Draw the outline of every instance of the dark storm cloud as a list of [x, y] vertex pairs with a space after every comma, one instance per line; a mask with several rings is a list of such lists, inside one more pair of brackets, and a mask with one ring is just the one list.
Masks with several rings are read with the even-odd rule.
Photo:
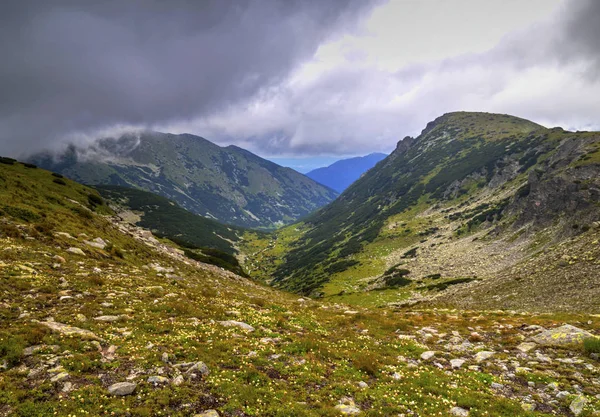
[[70, 1], [8, 0], [0, 4], [0, 121], [0, 154], [18, 154], [50, 145], [70, 134], [120, 126], [146, 126], [208, 115], [251, 96], [263, 88], [281, 81], [301, 62], [311, 57], [320, 43], [339, 30], [349, 30], [373, 3], [360, 0], [274, 0], [246, 1], [202, 0], [194, 1], [178, 0], [165, 2], [160, 0]]
[[[584, 57], [593, 61], [597, 70], [600, 65], [600, 1], [594, 0], [581, 0], [568, 2], [569, 7], [573, 10], [566, 16], [562, 40], [558, 45], [558, 49], [562, 52], [563, 56], [568, 57], [577, 56]], [[592, 75], [597, 77], [600, 75], [598, 70]]]
[[[398, 140], [407, 135], [417, 135], [427, 123], [445, 112], [462, 110], [506, 113], [524, 117], [545, 125], [585, 130], [598, 129], [600, 82], [600, 0], [570, 0], [564, 2], [549, 17], [505, 35], [501, 41], [489, 50], [452, 56], [437, 61], [433, 60], [404, 65], [395, 70], [383, 70], [374, 65], [354, 65], [347, 61], [321, 72], [306, 82], [283, 85], [249, 106], [242, 102], [237, 108], [193, 124], [180, 126], [179, 131], [195, 130], [223, 143], [236, 143], [260, 154], [283, 155], [361, 154], [376, 151], [390, 151]], [[409, 42], [419, 42], [417, 36]]]

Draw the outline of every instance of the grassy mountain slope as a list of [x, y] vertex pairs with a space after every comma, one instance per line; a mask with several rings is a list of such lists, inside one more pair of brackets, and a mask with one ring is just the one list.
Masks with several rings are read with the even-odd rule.
[[380, 161], [384, 159], [387, 155], [380, 153], [373, 153], [365, 156], [345, 159], [336, 162], [326, 167], [318, 168], [307, 173], [306, 176], [341, 193], [364, 173], [376, 165]]
[[[249, 251], [257, 254], [253, 260], [265, 277], [270, 277], [275, 285], [307, 294], [321, 294], [343, 301], [375, 304], [426, 301], [449, 289], [463, 289], [454, 299], [468, 297], [470, 285], [487, 286], [487, 278], [498, 276], [532, 257], [545, 257], [545, 250], [573, 236], [597, 233], [593, 222], [600, 220], [599, 200], [600, 192], [600, 134], [592, 132], [573, 133], [558, 129], [547, 129], [525, 120], [505, 115], [460, 112], [447, 114], [430, 123], [418, 138], [404, 138], [392, 154], [350, 187], [335, 201], [301, 223], [279, 231], [270, 241], [263, 239], [249, 240]], [[547, 297], [534, 303], [513, 287], [513, 302], [503, 305], [532, 310], [571, 309], [584, 303], [587, 309], [599, 311], [598, 297], [584, 295], [591, 271], [583, 265], [574, 265], [582, 271], [574, 285], [581, 291], [571, 293], [572, 300]], [[484, 306], [487, 298], [472, 300], [471, 306]], [[287, 253], [284, 261], [277, 261], [274, 252]], [[537, 282], [540, 293], [545, 291], [542, 277]], [[516, 280], [518, 272], [508, 274]]]
[[[475, 417], [570, 415], [569, 406], [585, 402], [581, 417], [591, 416], [600, 405], [591, 343], [585, 352], [580, 341], [564, 347], [541, 346], [524, 355], [519, 344], [543, 328], [553, 328], [566, 322], [600, 335], [600, 322], [590, 316], [570, 314], [537, 316], [496, 312], [485, 313], [436, 311], [401, 312], [391, 310], [349, 309], [345, 306], [301, 299], [183, 256], [180, 249], [168, 242], [158, 241], [145, 231], [120, 221], [100, 199], [94, 190], [34, 167], [0, 164], [0, 415], [21, 417], [89, 415], [141, 417], [163, 415], [186, 417], [212, 410], [225, 417], [268, 416], [335, 416], [352, 407], [366, 416], [404, 415], [451, 416], [453, 407], [460, 407]], [[132, 383], [133, 395], [118, 396], [110, 392], [115, 383]], [[230, 319], [253, 326], [253, 331], [225, 325]], [[477, 352], [484, 350], [496, 356], [481, 361]], [[551, 362], [532, 361], [539, 354]], [[432, 360], [422, 353], [435, 349]], [[466, 362], [457, 368], [455, 360], [461, 358]], [[100, 239], [107, 245], [99, 248]]]
[[95, 186], [101, 195], [112, 203], [121, 207], [119, 214], [123, 217], [130, 217], [133, 223], [150, 230], [155, 234], [189, 245], [218, 249], [229, 254], [235, 254], [235, 244], [239, 239], [244, 230], [236, 227], [224, 225], [214, 220], [205, 218], [194, 214], [182, 208], [172, 201], [152, 193], [141, 190], [117, 186]]
[[176, 135], [153, 132], [138, 134], [130, 134], [117, 139], [104, 139], [85, 149], [70, 148], [61, 156], [44, 154], [31, 157], [31, 162], [60, 173], [82, 183], [94, 185], [119, 185], [146, 190], [173, 200], [189, 211], [227, 223], [245, 227], [272, 228], [294, 221], [333, 200], [337, 195], [334, 191], [323, 186], [289, 168], [284, 168], [235, 146], [220, 147], [200, 137], [188, 134]]

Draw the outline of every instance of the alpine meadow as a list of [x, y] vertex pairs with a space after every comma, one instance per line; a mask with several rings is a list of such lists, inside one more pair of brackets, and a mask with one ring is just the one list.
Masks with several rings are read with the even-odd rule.
[[280, 417], [355, 416], [376, 417], [600, 417], [600, 76], [600, 2], [593, 0], [434, 0], [423, 2], [372, 0], [167, 2], [131, 0], [76, 3], [67, 0], [27, 1], [6, 0], [0, 4], [0, 92], [0, 404], [0, 417], [93, 416], [130, 417]]

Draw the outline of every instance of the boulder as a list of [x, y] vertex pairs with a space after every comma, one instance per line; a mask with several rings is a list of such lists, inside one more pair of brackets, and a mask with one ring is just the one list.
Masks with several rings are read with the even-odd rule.
[[110, 394], [118, 396], [123, 396], [130, 395], [136, 390], [137, 384], [129, 382], [119, 382], [121, 383], [116, 383], [108, 387], [108, 390]]
[[591, 333], [571, 325], [566, 324], [557, 328], [546, 330], [532, 337], [532, 340], [542, 346], [565, 346], [579, 344], [588, 338], [594, 337]]
[[44, 321], [39, 323], [53, 330], [60, 333], [64, 335], [73, 335], [81, 337], [82, 339], [93, 340], [101, 341], [102, 339], [92, 332], [88, 330], [83, 329], [57, 322], [51, 321]]
[[74, 254], [82, 256], [86, 256], [86, 255], [80, 248], [72, 247], [71, 247], [66, 250], [66, 251], [72, 254]]
[[219, 321], [218, 323], [226, 327], [237, 327], [245, 331], [250, 332], [254, 332], [255, 328], [248, 324], [243, 322], [232, 320], [229, 320], [225, 321]]

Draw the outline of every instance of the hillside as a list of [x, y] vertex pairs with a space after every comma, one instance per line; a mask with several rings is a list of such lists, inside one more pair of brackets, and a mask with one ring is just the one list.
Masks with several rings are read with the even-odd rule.
[[181, 249], [119, 219], [94, 190], [43, 170], [0, 157], [0, 416], [28, 417], [85, 415], [146, 417], [159, 415], [208, 417], [285, 416], [388, 415], [537, 417], [553, 415], [590, 417], [598, 409], [597, 344], [592, 336], [600, 334], [600, 321], [587, 315], [569, 314], [537, 316], [503, 312], [400, 311], [350, 307], [299, 298], [183, 256]]
[[272, 228], [293, 222], [333, 200], [337, 195], [334, 191], [323, 186], [289, 168], [284, 168], [235, 146], [220, 147], [203, 138], [188, 134], [176, 135], [154, 132], [146, 132], [98, 141], [86, 148], [71, 147], [61, 155], [39, 154], [31, 157], [30, 162], [59, 173], [82, 183], [92, 185], [117, 185], [146, 190], [173, 200], [191, 212], [226, 223], [244, 227], [263, 228]]
[[[248, 251], [256, 254], [247, 266], [277, 286], [306, 294], [321, 295], [342, 301], [376, 305], [425, 303], [478, 308], [495, 307], [534, 311], [571, 310], [600, 311], [600, 289], [597, 284], [600, 209], [600, 134], [595, 132], [568, 132], [559, 128], [548, 129], [523, 119], [505, 115], [460, 112], [447, 114], [430, 123], [417, 138], [404, 138], [391, 155], [353, 184], [335, 201], [300, 223], [277, 232], [271, 239], [247, 237]], [[544, 265], [532, 274], [533, 264]], [[481, 296], [472, 297], [471, 287]], [[569, 286], [559, 277], [568, 278]]]
[[318, 168], [307, 173], [306, 175], [317, 182], [335, 190], [340, 193], [342, 192], [368, 170], [375, 166], [378, 162], [384, 159], [387, 155], [380, 153], [373, 153], [365, 156], [345, 159], [336, 162], [326, 167]]
[[121, 218], [141, 227], [151, 230], [153, 233], [190, 246], [214, 248], [230, 254], [236, 253], [235, 245], [245, 230], [236, 227], [224, 225], [216, 221], [192, 213], [182, 208], [172, 201], [147, 191], [117, 186], [95, 186], [96, 190], [113, 205]]

